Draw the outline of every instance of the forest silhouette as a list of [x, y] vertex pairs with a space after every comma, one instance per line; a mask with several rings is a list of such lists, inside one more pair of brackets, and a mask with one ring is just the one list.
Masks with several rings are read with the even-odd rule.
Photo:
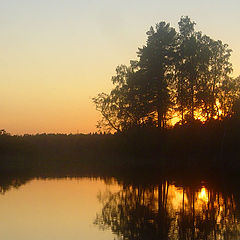
[[147, 32], [147, 44], [139, 48], [137, 54], [138, 60], [130, 61], [130, 66], [121, 65], [116, 68], [116, 75], [112, 77], [114, 87], [109, 94], [101, 93], [93, 98], [93, 102], [103, 118], [98, 123], [99, 132], [92, 134], [62, 134], [10, 135], [3, 128], [0, 132], [0, 171], [4, 174], [39, 172], [43, 173], [48, 171], [66, 169], [98, 169], [107, 172], [130, 171], [134, 169], [157, 169], [162, 172], [174, 169], [186, 172], [190, 170], [196, 173], [203, 171], [209, 173], [215, 172], [232, 176], [238, 175], [240, 167], [239, 157], [240, 153], [240, 77], [232, 77], [233, 68], [230, 61], [231, 51], [228, 46], [219, 40], [215, 40], [199, 31], [195, 31], [195, 23], [186, 16], [179, 19], [179, 32], [168, 23], [161, 22]]
[[121, 65], [116, 68], [116, 76], [112, 76], [112, 82], [115, 86], [109, 94], [101, 93], [93, 99], [97, 109], [102, 113], [102, 119], [99, 123], [99, 128], [105, 129], [110, 131], [114, 130], [119, 132], [126, 131], [133, 128], [148, 127], [155, 127], [164, 129], [174, 125], [192, 125], [198, 123], [207, 123], [214, 120], [222, 121], [225, 119], [239, 117], [240, 109], [240, 85], [239, 78], [230, 77], [233, 70], [230, 60], [231, 51], [226, 44], [219, 40], [215, 40], [208, 36], [194, 29], [195, 23], [188, 17], [182, 17], [179, 22], [179, 33], [169, 23], [161, 22], [157, 24], [155, 28], [151, 27], [147, 34], [147, 44], [137, 50], [138, 60], [130, 61], [130, 66]]
[[199, 31], [195, 30], [195, 24], [188, 16], [182, 16], [178, 24], [178, 31], [165, 22], [158, 23], [147, 31], [147, 43], [138, 49], [137, 54], [138, 60], [131, 60], [129, 66], [121, 65], [116, 68], [116, 75], [112, 77], [113, 89], [108, 93], [100, 93], [91, 100], [103, 118], [97, 123], [98, 132], [87, 134], [37, 134], [11, 135], [4, 129], [0, 130], [0, 194], [4, 194], [14, 188], [18, 188], [34, 179], [86, 178], [103, 179], [107, 184], [113, 180], [121, 186], [120, 191], [100, 193], [98, 197], [102, 207], [93, 222], [102, 229], [109, 229], [120, 239], [136, 240], [175, 239], [238, 239], [240, 235], [240, 207], [239, 203], [240, 161], [240, 77], [232, 77], [233, 69], [230, 61], [231, 49], [220, 40], [215, 40]]

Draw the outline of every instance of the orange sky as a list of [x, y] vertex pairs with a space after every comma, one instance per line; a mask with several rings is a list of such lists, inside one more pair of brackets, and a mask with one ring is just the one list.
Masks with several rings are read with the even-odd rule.
[[240, 21], [240, 4], [238, 0], [216, 0], [210, 1], [204, 0], [195, 2], [188, 0], [179, 1], [175, 0], [168, 2], [160, 0], [150, 0], [116, 1], [104, 0], [100, 2], [96, 0], [84, 0], [80, 1], [70, 0], [44, 0], [40, 1], [34, 0], [13, 0], [1, 2], [0, 15], [0, 73], [1, 85], [0, 106], [1, 112], [0, 127], [13, 134], [36, 133], [75, 133], [79, 132], [86, 133], [96, 131], [95, 125], [99, 116], [90, 100], [98, 93], [104, 91], [108, 92], [111, 88], [111, 78], [118, 64], [128, 64], [130, 59], [135, 59], [137, 48], [145, 44], [147, 31], [151, 25], [163, 20], [169, 22], [176, 27], [178, 21], [182, 15], [187, 15], [197, 23], [197, 30], [228, 43], [233, 50], [232, 59], [235, 77], [240, 74], [240, 69], [237, 64], [240, 60], [240, 29], [237, 25]]

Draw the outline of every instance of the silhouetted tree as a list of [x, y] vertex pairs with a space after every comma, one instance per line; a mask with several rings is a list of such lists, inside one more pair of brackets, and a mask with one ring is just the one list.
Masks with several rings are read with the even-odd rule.
[[170, 86], [174, 76], [174, 69], [176, 57], [175, 49], [176, 47], [177, 34], [174, 28], [170, 27], [170, 24], [163, 22], [159, 22], [161, 23], [157, 24], [155, 30], [152, 26], [147, 33], [148, 37], [146, 46], [139, 48], [138, 56], [139, 58], [138, 66], [139, 66], [141, 74], [143, 74], [147, 88], [146, 90], [148, 95], [146, 100], [147, 104], [151, 106], [150, 111], [156, 116], [157, 120], [157, 126], [163, 128], [165, 127], [166, 123], [166, 116], [169, 109], [172, 104], [171, 94], [171, 90]]
[[122, 131], [135, 127], [150, 126], [165, 128], [168, 120], [171, 120], [176, 113], [181, 120], [181, 124], [188, 123], [192, 124], [195, 120], [200, 119], [204, 121], [216, 118], [221, 119], [233, 116], [233, 105], [239, 98], [240, 94], [240, 90], [239, 78], [235, 79], [230, 77], [232, 70], [232, 65], [229, 60], [231, 52], [227, 44], [223, 44], [220, 40], [216, 41], [194, 29], [195, 23], [187, 17], [181, 17], [179, 24], [179, 33], [167, 23], [163, 22], [158, 23], [155, 28], [151, 27], [147, 34], [147, 43], [137, 52], [139, 60], [130, 62], [130, 66], [121, 65], [116, 68], [116, 76], [112, 77], [114, 88], [110, 94], [101, 93], [93, 99], [97, 109], [102, 115], [102, 119], [98, 126], [109, 130]]

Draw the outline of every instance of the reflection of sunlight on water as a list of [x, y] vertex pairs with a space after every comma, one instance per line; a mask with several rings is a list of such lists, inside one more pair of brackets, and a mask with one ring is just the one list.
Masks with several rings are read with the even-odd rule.
[[[171, 184], [168, 185], [167, 194], [167, 204], [166, 204], [171, 211], [177, 211], [177, 212], [181, 211], [182, 207], [186, 208], [186, 210], [191, 210], [192, 206], [191, 204], [193, 195], [195, 200], [194, 199], [195, 210], [203, 211], [201, 209], [205, 208], [209, 201], [208, 190], [206, 187], [202, 187], [200, 190], [195, 192], [195, 193], [188, 190], [184, 190], [184, 189], [180, 187], [176, 187], [175, 185]], [[155, 194], [156, 200], [155, 204], [157, 205], [158, 200], [157, 202], [158, 191], [156, 191]]]
[[[104, 204], [103, 211], [97, 218], [96, 223], [110, 227], [114, 233], [127, 237], [122, 239], [137, 239], [135, 238], [129, 238], [129, 231], [134, 237], [137, 233], [139, 236], [151, 233], [150, 239], [166, 239], [170, 240], [181, 239], [185, 240], [196, 239], [213, 239], [218, 240], [223, 239], [240, 239], [240, 217], [236, 215], [237, 204], [233, 195], [229, 195], [225, 193], [218, 192], [211, 188], [208, 188], [206, 183], [192, 186], [179, 186], [172, 184], [167, 181], [162, 181], [155, 185], [146, 186], [136, 185], [122, 185], [120, 191], [114, 194], [108, 194]], [[223, 236], [230, 236], [226, 238]]]
[[198, 199], [201, 200], [206, 203], [208, 202], [208, 196], [207, 191], [205, 187], [202, 187], [202, 188], [198, 195]]
[[[178, 211], [183, 207], [183, 203], [186, 208], [189, 204], [189, 195], [187, 191], [185, 191], [181, 188], [177, 187], [173, 185], [169, 185], [168, 190], [168, 197], [170, 206], [172, 210]], [[203, 186], [199, 192], [196, 192], [195, 198], [195, 205], [196, 209], [201, 210], [203, 209], [201, 208], [209, 202], [208, 194], [208, 190], [204, 187]]]
[[171, 208], [175, 210], [180, 210], [182, 206], [183, 196], [183, 189], [178, 188], [173, 185], [170, 185], [169, 188], [169, 197], [171, 204]]

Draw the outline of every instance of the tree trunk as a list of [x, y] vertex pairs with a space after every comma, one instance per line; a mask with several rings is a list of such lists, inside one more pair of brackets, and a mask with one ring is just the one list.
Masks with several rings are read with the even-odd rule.
[[157, 115], [157, 120], [158, 128], [162, 128], [162, 115], [159, 107], [157, 110], [158, 117]]
[[193, 82], [192, 80], [191, 87], [191, 117], [193, 121], [194, 119], [194, 89]]

